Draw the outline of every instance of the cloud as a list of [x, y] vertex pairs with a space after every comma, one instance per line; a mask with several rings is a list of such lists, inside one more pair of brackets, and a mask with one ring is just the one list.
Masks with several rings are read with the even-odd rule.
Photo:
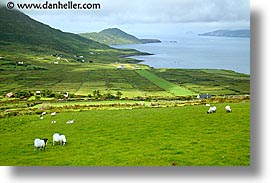
[[[75, 3], [101, 3], [101, 10], [50, 10], [47, 11], [43, 10], [24, 10], [24, 12], [34, 16], [38, 16], [47, 14], [52, 15], [56, 14], [71, 17], [77, 15], [81, 17], [85, 16], [97, 21], [107, 21], [113, 23], [125, 24], [126, 23], [166, 23], [203, 22], [235, 21], [245, 20], [249, 21], [250, 12], [249, 11], [250, 6], [249, 4], [249, 0], [168, 0], [140, 0], [136, 1], [122, 0], [96, 0], [92, 1], [84, 0], [71, 0]], [[28, 0], [13, 0], [14, 3], [45, 3], [46, 0], [40, 0], [36, 1]], [[58, 0], [48, 0], [51, 3], [56, 3]], [[65, 3], [69, 0], [59, 0], [59, 1]]]
[[249, 20], [250, 13], [249, 8], [249, 0], [168, 0], [144, 0], [134, 1], [118, 0], [114, 1], [106, 0], [102, 0], [102, 12], [94, 16], [95, 20], [101, 20], [120, 23], [122, 24], [127, 23], [174, 23], [197, 22], [209, 22], [232, 21]]
[[[123, 0], [69, 0], [75, 3], [101, 3], [101, 10], [24, 10], [22, 11], [33, 18], [58, 28], [65, 29], [68, 31], [72, 31], [81, 32], [81, 27], [91, 29], [91, 24], [95, 27], [112, 26], [145, 25], [162, 24], [182, 24], [189, 23], [187, 24], [203, 23], [201, 24], [209, 23], [211, 24], [216, 23], [220, 24], [227, 23], [231, 25], [235, 23], [240, 24], [240, 22], [244, 24], [249, 24], [250, 18], [250, 7], [249, 0], [139, 0], [135, 1]], [[36, 1], [32, 0], [13, 0], [14, 3], [45, 3], [46, 0], [40, 0]], [[48, 0], [51, 3], [55, 3], [59, 1], [64, 3], [69, 1], [67, 0]]]

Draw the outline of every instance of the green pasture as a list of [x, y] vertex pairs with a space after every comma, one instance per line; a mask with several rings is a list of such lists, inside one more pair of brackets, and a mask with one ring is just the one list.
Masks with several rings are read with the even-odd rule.
[[41, 104], [39, 104], [33, 107], [34, 108], [43, 108], [43, 106], [57, 107], [74, 106], [78, 106], [76, 105], [83, 106], [101, 105], [103, 105], [101, 106], [112, 105], [123, 105], [130, 104], [128, 105], [138, 104], [142, 105], [140, 104], [148, 105], [152, 103], [150, 102], [139, 101], [129, 100], [108, 100], [104, 101], [77, 101], [59, 102], [53, 102], [55, 103], [49, 102], [45, 102]]
[[209, 93], [215, 95], [227, 95], [246, 94], [250, 94], [250, 75], [246, 74], [238, 73], [230, 70], [208, 69], [156, 69], [152, 71], [152, 72], [159, 77], [183, 87], [187, 88], [195, 93]]
[[[31, 20], [23, 14], [15, 11], [6, 11], [2, 9], [1, 14], [3, 27], [0, 31], [0, 144], [1, 151], [0, 165], [23, 166], [168, 166], [250, 166], [250, 102], [250, 75], [243, 74], [232, 71], [215, 69], [156, 69], [143, 64], [129, 57], [135, 55], [149, 55], [132, 49], [116, 49], [76, 35], [52, 29], [48, 26]], [[46, 138], [50, 139], [46, 151], [33, 151], [33, 145], [34, 138]], [[53, 133], [61, 133], [67, 136], [67, 143], [65, 147], [51, 145]], [[205, 114], [208, 109], [204, 104], [211, 102], [219, 107], [216, 114]], [[213, 97], [207, 100], [194, 98], [198, 93], [210, 93]], [[229, 102], [232, 107], [233, 113], [225, 113], [224, 108]], [[42, 121], [39, 117], [43, 110], [48, 113]], [[71, 119], [75, 119], [75, 123], [71, 124], [65, 122]], [[57, 112], [57, 116], [51, 117], [50, 112]], [[68, 92], [69, 99], [63, 95]]]
[[181, 87], [180, 86], [170, 82], [162, 78], [161, 78], [146, 70], [137, 70], [136, 72], [150, 81], [154, 83], [161, 88], [175, 95], [176, 96], [183, 96], [195, 94], [193, 92], [185, 88]]
[[[152, 108], [113, 110], [94, 110], [78, 112], [68, 112], [58, 113], [53, 117], [47, 114], [43, 120], [39, 120], [39, 115], [27, 115], [0, 119], [0, 146], [1, 148], [0, 165], [37, 166], [37, 165], [46, 166], [250, 166], [250, 102], [246, 103], [230, 103], [233, 113], [227, 113], [223, 110], [226, 103], [215, 104], [217, 107], [217, 112], [213, 114], [206, 114], [208, 107], [203, 105], [165, 108]], [[48, 137], [49, 142], [45, 151], [38, 151], [34, 152], [33, 145], [34, 138], [43, 138]], [[55, 132], [65, 134], [67, 138], [67, 144], [63, 147], [58, 145], [51, 146], [52, 136]], [[65, 124], [68, 119], [75, 119], [74, 124]], [[57, 122], [54, 124], [50, 123], [53, 119]]]
[[[114, 96], [118, 91], [122, 93], [122, 98], [151, 97], [169, 97], [194, 95], [200, 93], [209, 93], [212, 95], [237, 95], [250, 94], [250, 76], [226, 70], [204, 69], [152, 69], [145, 65], [125, 63], [125, 58], [118, 57], [119, 53], [132, 53], [131, 49], [127, 51], [111, 50], [108, 52], [101, 50], [91, 50], [95, 53], [87, 58], [93, 59], [93, 63], [82, 63], [76, 62], [74, 56], [66, 55], [59, 60], [51, 55], [39, 54], [14, 54], [2, 51], [0, 62], [0, 95], [4, 95], [10, 92], [23, 91], [52, 90], [55, 92], [67, 92], [79, 96], [85, 96], [92, 95], [94, 90], [99, 90], [101, 94], [112, 93]], [[23, 61], [25, 65], [17, 65], [18, 61]], [[125, 66], [122, 70], [116, 68], [121, 65]], [[57, 60], [59, 64], [52, 64]]]

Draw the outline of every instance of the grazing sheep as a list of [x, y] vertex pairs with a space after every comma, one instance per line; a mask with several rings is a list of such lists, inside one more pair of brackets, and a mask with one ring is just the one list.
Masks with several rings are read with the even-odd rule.
[[46, 112], [42, 112], [41, 116], [40, 114], [40, 119], [43, 120], [44, 119], [44, 115], [46, 115]]
[[66, 124], [70, 124], [74, 123], [74, 119], [70, 120], [69, 119], [66, 123]]
[[51, 116], [55, 116], [56, 114], [56, 112], [53, 112], [52, 111]]
[[50, 123], [55, 124], [57, 122], [54, 120]]
[[61, 143], [60, 144], [60, 145], [64, 146], [66, 142], [66, 138], [65, 135], [60, 134], [56, 133], [53, 135], [53, 146], [55, 142]]
[[218, 107], [214, 106], [212, 108], [214, 113], [215, 111], [216, 113], [217, 108]]
[[212, 108], [211, 106], [207, 112], [208, 114], [213, 113], [215, 113], [217, 108], [218, 107], [214, 106]]
[[230, 106], [228, 104], [225, 108], [226, 112], [228, 113], [232, 112], [232, 110]]
[[38, 138], [34, 140], [34, 152], [36, 149], [40, 149], [41, 151], [41, 149], [45, 150], [47, 143], [48, 139], [47, 138], [39, 139]]

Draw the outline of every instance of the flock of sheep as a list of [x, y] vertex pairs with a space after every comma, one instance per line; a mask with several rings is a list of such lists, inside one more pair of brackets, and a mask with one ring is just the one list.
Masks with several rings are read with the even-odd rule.
[[[217, 107], [215, 106], [211, 107], [210, 107], [207, 112], [207, 114], [215, 113], [217, 109]], [[228, 113], [231, 113], [232, 111], [231, 107], [228, 105], [225, 107], [225, 111]]]
[[[34, 151], [38, 150], [37, 149], [41, 150], [45, 150], [46, 146], [47, 146], [48, 138], [38, 139], [38, 138], [34, 140]], [[54, 143], [58, 143], [63, 146], [64, 146], [66, 142], [66, 138], [65, 135], [60, 134], [56, 133], [53, 136], [53, 143], [52, 145], [56, 144]]]
[[[43, 150], [45, 150], [48, 140], [48, 138], [38, 139], [38, 138], [34, 140], [34, 151], [38, 149]], [[63, 146], [66, 144], [66, 139], [65, 135], [56, 133], [54, 134], [53, 135], [53, 146], [56, 143], [58, 143]], [[207, 114], [215, 113], [217, 109], [217, 107], [215, 106], [213, 106], [208, 109]], [[231, 113], [232, 111], [231, 107], [228, 104], [225, 108], [225, 110], [227, 113]], [[66, 121], [66, 124], [70, 124], [74, 123], [74, 119]], [[40, 119], [43, 119], [46, 114], [46, 112], [43, 112], [40, 117]], [[56, 112], [54, 112], [50, 114], [52, 115], [50, 116], [55, 116], [56, 114]], [[210, 106], [210, 104], [206, 104], [206, 106]], [[52, 123], [56, 123], [56, 121], [52, 121]]]
[[[44, 115], [46, 115], [46, 112], [42, 112], [41, 116], [40, 114], [40, 119], [43, 120], [44, 119]], [[55, 116], [56, 114], [56, 112], [52, 112], [51, 115], [51, 116]]]
[[[48, 140], [49, 140], [48, 138], [44, 138], [42, 139], [36, 138], [34, 141], [34, 151], [39, 150], [37, 149], [41, 150], [45, 150], [45, 149], [47, 145]], [[65, 145], [67, 141], [66, 140], [66, 136], [62, 134], [56, 133], [54, 135], [53, 133], [52, 139], [53, 137], [53, 141], [52, 145], [55, 145], [55, 143], [58, 143], [63, 146]], [[46, 112], [42, 112], [42, 115], [41, 113], [40, 118], [41, 120], [44, 119], [44, 115], [46, 115]], [[69, 120], [65, 123], [70, 124], [74, 123], [74, 118], [73, 120]], [[51, 116], [55, 116], [56, 114], [56, 112], [52, 112], [51, 115]], [[56, 121], [54, 120], [50, 123], [56, 123]]]

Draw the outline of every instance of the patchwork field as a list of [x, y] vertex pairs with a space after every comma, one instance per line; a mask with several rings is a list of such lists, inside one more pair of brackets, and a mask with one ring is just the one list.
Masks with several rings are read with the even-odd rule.
[[161, 78], [146, 70], [137, 70], [137, 73], [144, 77], [150, 81], [154, 83], [161, 88], [172, 94], [176, 96], [184, 96], [188, 95], [197, 94], [185, 88], [170, 82], [162, 78]]
[[[230, 103], [233, 113], [227, 113], [223, 110], [226, 103], [222, 104], [217, 104], [217, 112], [213, 114], [206, 114], [208, 107], [203, 105], [166, 108], [150, 108], [114, 110], [94, 110], [78, 112], [62, 112], [53, 117], [47, 114], [43, 120], [39, 120], [39, 115], [27, 115], [0, 119], [0, 139], [1, 154], [0, 159], [1, 165], [19, 165], [84, 166], [189, 166], [250, 166], [250, 102], [246, 103]], [[34, 152], [33, 143], [34, 138], [43, 138], [45, 137], [50, 138], [46, 151], [38, 151]], [[51, 146], [52, 136], [55, 132], [65, 134], [67, 138], [67, 142], [66, 146]], [[68, 119], [75, 119], [74, 124], [65, 124]], [[57, 120], [55, 124], [50, 123], [53, 120]]]
[[[156, 69], [145, 65], [140, 61], [129, 58], [134, 55], [148, 55], [150, 54], [131, 49], [116, 49], [92, 40], [86, 39], [76, 34], [64, 32], [34, 20], [19, 11], [9, 11], [5, 8], [0, 8], [0, 145], [1, 149], [0, 166], [109, 166], [250, 166], [250, 75], [243, 74], [227, 70], [199, 69]], [[63, 147], [59, 145], [51, 146], [53, 133], [65, 134], [67, 138], [67, 144]], [[34, 151], [34, 138], [49, 138], [46, 150]], [[217, 112], [212, 114], [206, 114], [210, 104], [217, 106]], [[233, 113], [226, 113], [224, 109], [225, 105], [231, 105]], [[208, 94], [212, 95], [210, 99], [200, 98], [197, 94]], [[75, 123], [67, 124], [66, 122], [73, 119]], [[50, 112], [56, 112], [57, 116], [51, 116]], [[153, 42], [157, 40], [147, 40], [141, 42]], [[42, 112], [47, 112], [46, 116], [41, 116]]]
[[[32, 56], [22, 56], [23, 65], [18, 65], [17, 62], [19, 59], [11, 55], [0, 59], [0, 75], [0, 94], [4, 95], [10, 92], [28, 91], [33, 92], [40, 90], [51, 90], [62, 93], [68, 92], [72, 95], [81, 96], [85, 96], [92, 95], [95, 90], [99, 90], [103, 94], [110, 93], [115, 95], [118, 91], [122, 93], [122, 98], [149, 97], [147, 96], [169, 97], [195, 95], [202, 93], [209, 93], [213, 95], [241, 95], [250, 93], [250, 76], [225, 70], [221, 70], [169, 69], [153, 69], [141, 64], [133, 64], [121, 63], [113, 58], [114, 56], [110, 57], [109, 63], [102, 63], [98, 62], [90, 63], [78, 63], [69, 58], [63, 58], [58, 61], [58, 64], [52, 64], [57, 61], [56, 57], [42, 55]], [[103, 53], [98, 56], [94, 56], [103, 59], [107, 59]], [[123, 66], [123, 70], [117, 68]]]
[[233, 71], [228, 70], [206, 69], [159, 69], [151, 71], [156, 75], [165, 79], [170, 82], [174, 83], [180, 86], [188, 89], [194, 92], [201, 93], [209, 93], [215, 95], [219, 95], [242, 94], [250, 94], [250, 76], [246, 74], [237, 73]]
[[[249, 101], [250, 87], [250, 76], [225, 70], [155, 69], [139, 64], [129, 64], [122, 58], [118, 58], [116, 53], [99, 51], [93, 57], [93, 63], [80, 63], [66, 57], [58, 60], [58, 64], [54, 64], [58, 58], [48, 55], [22, 55], [21, 59], [12, 55], [8, 55], [0, 58], [0, 105], [0, 129], [1, 165], [82, 166], [245, 166], [250, 166], [250, 105]], [[213, 95], [213, 100], [218, 108], [217, 114], [205, 114], [208, 109], [204, 103], [213, 101], [196, 101], [196, 96], [200, 93], [209, 93]], [[68, 142], [65, 147], [51, 145], [53, 133], [62, 133], [66, 135]], [[50, 138], [46, 151], [34, 151], [33, 146], [34, 138]], [[225, 113], [224, 106], [232, 100], [232, 113]], [[66, 92], [70, 92], [70, 100], [56, 100]], [[14, 92], [17, 97], [11, 99], [4, 96], [10, 92]], [[48, 112], [43, 120], [38, 119], [43, 109]], [[65, 124], [68, 119], [76, 119], [74, 124]], [[49, 112], [58, 111], [57, 116], [51, 117]], [[35, 91], [40, 91], [44, 94], [37, 98]], [[24, 65], [18, 65], [18, 61], [24, 61]], [[233, 95], [230, 100], [227, 95]], [[54, 119], [55, 123], [51, 123]]]

